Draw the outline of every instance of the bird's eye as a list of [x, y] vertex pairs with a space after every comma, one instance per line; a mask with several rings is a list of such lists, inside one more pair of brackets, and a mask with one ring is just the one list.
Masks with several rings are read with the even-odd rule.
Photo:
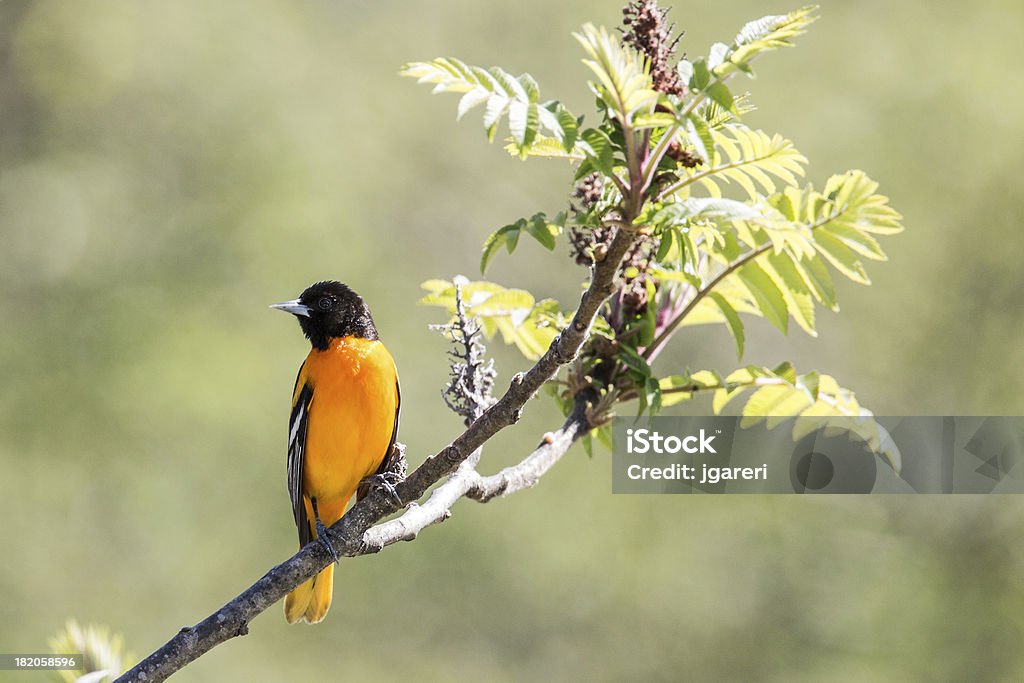
[[317, 304], [318, 308], [322, 311], [329, 311], [333, 306], [333, 302], [331, 298], [327, 297], [324, 297], [319, 300]]

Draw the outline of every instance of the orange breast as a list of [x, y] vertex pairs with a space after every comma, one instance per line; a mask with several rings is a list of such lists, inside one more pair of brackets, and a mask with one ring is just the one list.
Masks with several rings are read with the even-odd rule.
[[304, 465], [303, 492], [306, 497], [316, 497], [321, 504], [321, 517], [328, 507], [339, 516], [361, 480], [376, 471], [386, 454], [394, 428], [398, 403], [397, 374], [393, 358], [381, 342], [352, 337], [332, 339], [327, 351], [311, 350], [300, 375], [297, 391], [306, 383], [313, 384], [313, 393], [309, 413]]

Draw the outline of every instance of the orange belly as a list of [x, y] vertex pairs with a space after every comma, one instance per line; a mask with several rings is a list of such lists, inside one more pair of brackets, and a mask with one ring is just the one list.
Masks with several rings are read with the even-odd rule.
[[384, 458], [392, 437], [398, 404], [397, 375], [393, 359], [381, 342], [352, 337], [333, 339], [327, 351], [311, 350], [300, 375], [297, 391], [306, 383], [313, 383], [313, 393], [309, 412], [304, 463], [303, 490], [309, 520], [313, 518], [308, 498], [316, 497], [321, 518], [328, 526], [341, 517], [347, 503], [362, 479], [376, 472]]

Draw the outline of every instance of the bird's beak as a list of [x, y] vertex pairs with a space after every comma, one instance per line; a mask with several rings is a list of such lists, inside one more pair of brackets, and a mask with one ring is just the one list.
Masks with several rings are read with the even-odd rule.
[[310, 313], [311, 309], [307, 306], [303, 304], [297, 299], [289, 301], [283, 302], [270, 305], [270, 308], [279, 309], [297, 316], [310, 317]]

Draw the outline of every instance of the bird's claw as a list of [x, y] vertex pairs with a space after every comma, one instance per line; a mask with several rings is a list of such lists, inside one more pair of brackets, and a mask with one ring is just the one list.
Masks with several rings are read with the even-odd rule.
[[371, 488], [378, 488], [382, 490], [395, 502], [398, 507], [402, 507], [404, 503], [398, 493], [396, 487], [404, 478], [398, 473], [390, 471], [383, 472], [368, 476], [361, 481], [361, 485]]
[[327, 528], [318, 517], [315, 521], [317, 537], [318, 543], [327, 550], [327, 551], [333, 559], [334, 563], [339, 563], [340, 559], [339, 555], [330, 542], [327, 537]]

